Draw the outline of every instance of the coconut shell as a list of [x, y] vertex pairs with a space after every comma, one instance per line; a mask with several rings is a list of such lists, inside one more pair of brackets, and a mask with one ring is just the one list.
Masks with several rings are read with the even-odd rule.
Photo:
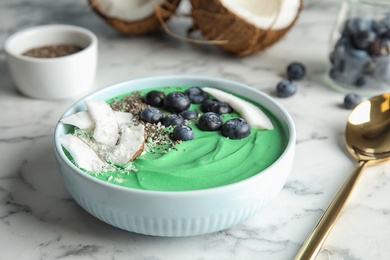
[[238, 16], [223, 6], [219, 0], [191, 0], [192, 9], [191, 14], [193, 21], [193, 28], [198, 28], [201, 32], [203, 37], [213, 42], [224, 42], [215, 44], [226, 51], [238, 56], [246, 56], [263, 50], [277, 42], [289, 31], [296, 21], [303, 6], [302, 0], [300, 0], [300, 7], [295, 18], [288, 27], [278, 30], [273, 30], [272, 27], [265, 30], [259, 28]]
[[[152, 14], [152, 15], [141, 20], [131, 22], [115, 18], [109, 17], [102, 13], [94, 0], [88, 0], [89, 4], [93, 11], [99, 15], [104, 21], [115, 29], [126, 35], [130, 35], [134, 36], [147, 34], [155, 31], [159, 28], [161, 24], [159, 19], [156, 13]], [[162, 5], [158, 9], [158, 14], [163, 21], [167, 20], [173, 15], [181, 0], [165, 0]]]

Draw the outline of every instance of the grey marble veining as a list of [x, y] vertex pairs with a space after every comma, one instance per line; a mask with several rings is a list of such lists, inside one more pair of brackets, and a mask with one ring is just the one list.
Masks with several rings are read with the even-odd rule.
[[[247, 221], [230, 229], [202, 236], [182, 238], [164, 238], [143, 236], [116, 229], [94, 218], [77, 205], [64, 188], [55, 163], [53, 147], [53, 135], [54, 127], [61, 115], [75, 100], [47, 101], [26, 98], [16, 91], [6, 68], [4, 50], [0, 51], [0, 158], [0, 259], [143, 259], [147, 260], [184, 259], [202, 260], [221, 259], [256, 259], [285, 260], [292, 259], [354, 165], [343, 145], [343, 139], [345, 124], [350, 111], [340, 108], [344, 95], [326, 86], [321, 79], [326, 67], [329, 35], [336, 18], [339, 1], [310, 1], [311, 7], [303, 10], [297, 23], [285, 38], [264, 52], [242, 58], [233, 57], [212, 46], [196, 45], [175, 39], [161, 31], [151, 35], [139, 37], [124, 37], [108, 26], [88, 8], [87, 1], [70, 0], [66, 1], [37, 0], [33, 1], [11, 0], [1, 0], [0, 5], [0, 44], [12, 33], [25, 28], [41, 24], [60, 23], [78, 25], [94, 31], [99, 39], [99, 64], [94, 89], [99, 89], [105, 86], [125, 80], [148, 76], [176, 74], [187, 74], [216, 76], [241, 82], [273, 95], [276, 83], [281, 80], [286, 66], [290, 61], [300, 60], [308, 67], [308, 75], [299, 85], [299, 92], [291, 98], [277, 100], [291, 113], [297, 129], [297, 141], [296, 156], [291, 174], [283, 190], [274, 202], [266, 209]], [[368, 168], [359, 183], [348, 204], [327, 240], [318, 259], [344, 260], [389, 259], [388, 246], [390, 242], [390, 167], [389, 163]], [[183, 18], [175, 18], [168, 25], [178, 33], [184, 33], [190, 22]]]

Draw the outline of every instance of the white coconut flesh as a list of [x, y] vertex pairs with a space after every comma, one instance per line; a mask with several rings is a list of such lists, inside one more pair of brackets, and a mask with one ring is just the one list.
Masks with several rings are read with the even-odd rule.
[[[80, 129], [89, 129], [94, 127], [95, 123], [93, 119], [91, 118], [90, 113], [86, 110], [85, 110], [70, 115], [61, 119], [60, 121], [65, 124], [75, 126]], [[114, 112], [118, 125], [124, 124], [130, 122], [134, 116], [130, 113], [118, 111], [114, 111]]]
[[101, 13], [108, 17], [123, 20], [129, 22], [133, 22], [141, 20], [146, 18], [155, 13], [153, 5], [161, 6], [164, 1], [158, 0], [95, 0], [94, 2], [95, 8], [99, 9]]
[[130, 113], [118, 111], [113, 111], [106, 102], [97, 100], [85, 101], [88, 110], [81, 111], [70, 115], [60, 120], [62, 123], [72, 125], [82, 129], [91, 129], [93, 132], [93, 139], [89, 140], [83, 140], [75, 135], [71, 134], [64, 135], [60, 139], [60, 143], [70, 154], [78, 166], [88, 171], [98, 173], [102, 172], [107, 165], [106, 162], [121, 165], [134, 160], [143, 150], [145, 139], [145, 130], [142, 124], [136, 125], [132, 120], [134, 116]]
[[77, 137], [71, 134], [68, 134], [60, 137], [60, 142], [63, 147], [69, 152], [75, 162], [79, 167], [92, 172], [101, 172], [105, 166], [105, 163], [90, 146], [83, 141]]
[[84, 102], [85, 103], [92, 118], [95, 124], [94, 132], [92, 137], [97, 141], [101, 143], [111, 147], [115, 146], [118, 140], [119, 136], [119, 126], [114, 113], [110, 106], [106, 102], [99, 100], [89, 100]]
[[297, 16], [299, 12], [300, 8], [300, 0], [220, 0], [221, 4], [230, 11], [258, 28], [265, 30], [270, 29], [274, 30], [278, 30], [283, 29], [289, 27], [293, 23]]
[[243, 118], [251, 127], [259, 129], [266, 129], [270, 130], [274, 128], [272, 123], [268, 116], [258, 107], [249, 102], [242, 99], [226, 92], [222, 91], [218, 89], [206, 87], [203, 90], [215, 97], [219, 101], [227, 103], [243, 117]]
[[81, 111], [76, 113], [75, 113], [61, 119], [60, 122], [70, 125], [78, 127], [80, 129], [88, 129], [94, 127], [95, 124], [88, 111]]
[[129, 127], [125, 125], [122, 125], [121, 130], [121, 136], [118, 144], [114, 148], [111, 153], [107, 157], [107, 161], [116, 164], [122, 165], [134, 160], [134, 157], [143, 149], [145, 132], [142, 124], [137, 125]]

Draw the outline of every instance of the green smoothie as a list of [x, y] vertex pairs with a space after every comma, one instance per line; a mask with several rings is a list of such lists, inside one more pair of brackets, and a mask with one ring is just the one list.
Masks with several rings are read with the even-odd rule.
[[[138, 158], [124, 166], [112, 166], [110, 170], [98, 174], [87, 172], [91, 175], [101, 180], [121, 186], [145, 190], [164, 191], [180, 191], [206, 189], [231, 184], [261, 173], [265, 169], [278, 159], [285, 149], [287, 142], [282, 126], [274, 116], [260, 105], [254, 103], [268, 116], [274, 125], [274, 129], [270, 130], [251, 129], [251, 133], [248, 137], [237, 140], [232, 140], [223, 136], [219, 131], [214, 132], [202, 131], [196, 125], [196, 118], [185, 123], [194, 130], [195, 139], [176, 143], [173, 147], [145, 143], [145, 150]], [[183, 91], [189, 87], [162, 87], [153, 89], [162, 91], [166, 94], [173, 91]], [[241, 117], [236, 113], [222, 115], [223, 122], [234, 117]], [[109, 103], [120, 103], [123, 98], [131, 93], [106, 101]], [[200, 113], [200, 105], [192, 104], [190, 109]], [[152, 89], [139, 91], [142, 96]], [[168, 135], [173, 128], [167, 128]], [[71, 161], [71, 155], [67, 154]]]

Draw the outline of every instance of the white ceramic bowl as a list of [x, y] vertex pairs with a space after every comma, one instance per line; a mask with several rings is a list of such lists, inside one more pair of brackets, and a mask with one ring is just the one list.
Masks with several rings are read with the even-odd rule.
[[[86, 93], [93, 85], [96, 71], [97, 61], [97, 39], [94, 33], [84, 28], [70, 25], [44, 25], [26, 29], [18, 32], [10, 36], [4, 43], [4, 48], [10, 73], [18, 90], [23, 94], [30, 97], [44, 99], [63, 99], [72, 97]], [[40, 58], [30, 57], [22, 55], [25, 51], [35, 48], [51, 45], [57, 45], [59, 44], [68, 44], [77, 45], [83, 49], [76, 53], [62, 57], [50, 58]]]
[[193, 236], [217, 231], [231, 227], [251, 217], [266, 206], [276, 197], [283, 187], [291, 169], [294, 155], [296, 137], [294, 124], [290, 116], [275, 100], [260, 91], [242, 84], [218, 78], [195, 76], [168, 76], [164, 77], [145, 78], [121, 83], [102, 89], [83, 98], [70, 107], [62, 116], [66, 116], [85, 109], [84, 100], [99, 99], [106, 100], [131, 91], [162, 86], [191, 86], [195, 85], [213, 87], [239, 94], [261, 104], [271, 112], [281, 123], [288, 140], [287, 145], [283, 153], [276, 162], [257, 175], [236, 183], [220, 187], [202, 190], [173, 192], [149, 191], [127, 188], [105, 182], [86, 174], [71, 163], [65, 155], [59, 142], [59, 137], [66, 133], [66, 126], [61, 123], [57, 124], [55, 131], [55, 150], [60, 172], [66, 187], [78, 204], [94, 216], [107, 223], [119, 228], [133, 232], [150, 235], [161, 236]]

